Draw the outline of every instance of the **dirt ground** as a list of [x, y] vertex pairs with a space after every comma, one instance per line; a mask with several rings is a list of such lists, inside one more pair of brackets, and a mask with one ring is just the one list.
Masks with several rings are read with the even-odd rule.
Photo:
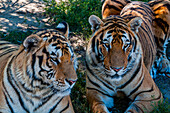
[[0, 31], [7, 32], [7, 31], [16, 30], [20, 30], [25, 31], [31, 29], [36, 29], [45, 27], [45, 25], [49, 25], [45, 22], [49, 19], [44, 16], [43, 15], [44, 9], [42, 8], [46, 5], [44, 5], [42, 0], [1, 0], [0, 3]]

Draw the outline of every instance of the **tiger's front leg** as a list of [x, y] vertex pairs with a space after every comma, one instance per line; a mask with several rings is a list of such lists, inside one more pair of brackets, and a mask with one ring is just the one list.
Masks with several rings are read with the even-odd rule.
[[[65, 113], [75, 113], [73, 107], [70, 96], [65, 96], [63, 99], [63, 100], [60, 105], [61, 107], [61, 108], [60, 112]], [[58, 112], [60, 111], [55, 111]]]
[[98, 92], [94, 90], [91, 90], [87, 88], [86, 93], [88, 102], [89, 102], [91, 109], [93, 113], [110, 113], [106, 105], [107, 104], [113, 105], [113, 98], [110, 98], [106, 96], [102, 95]]
[[[134, 101], [128, 108], [125, 112], [126, 113], [149, 113], [153, 111], [154, 107], [152, 106], [155, 106], [155, 103], [157, 106], [159, 99], [157, 100], [156, 98], [154, 101], [154, 98], [151, 102], [150, 100], [148, 101], [140, 100], [142, 101], [138, 100], [140, 101]], [[162, 101], [161, 99], [160, 101]]]
[[151, 107], [151, 103], [149, 102], [145, 102], [139, 101], [137, 102], [133, 102], [128, 108], [125, 112], [126, 113], [149, 113], [148, 109], [147, 111], [148, 107]]
[[133, 100], [133, 101], [126, 111], [124, 112], [127, 113], [146, 113], [144, 112], [148, 113], [153, 111], [154, 107], [151, 105], [157, 106], [159, 101], [161, 101], [162, 103], [163, 98], [162, 94], [159, 89], [154, 82], [150, 75], [148, 70], [144, 67], [144, 73], [143, 71], [144, 77], [143, 81], [139, 88], [136, 88], [137, 91], [133, 93], [128, 97], [132, 100]]

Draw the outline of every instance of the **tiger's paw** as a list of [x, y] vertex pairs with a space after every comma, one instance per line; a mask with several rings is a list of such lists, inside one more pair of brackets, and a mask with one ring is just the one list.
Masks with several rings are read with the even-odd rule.
[[103, 104], [99, 104], [95, 106], [94, 105], [93, 112], [94, 113], [112, 113], [110, 112], [109, 111], [105, 105]]

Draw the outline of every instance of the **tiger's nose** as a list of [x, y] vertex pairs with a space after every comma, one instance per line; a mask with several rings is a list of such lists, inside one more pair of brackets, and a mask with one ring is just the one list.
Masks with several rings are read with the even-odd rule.
[[70, 86], [76, 82], [78, 80], [70, 80], [66, 79], [66, 80], [69, 84]]
[[124, 67], [116, 67], [110, 66], [113, 70], [117, 72], [119, 71]]

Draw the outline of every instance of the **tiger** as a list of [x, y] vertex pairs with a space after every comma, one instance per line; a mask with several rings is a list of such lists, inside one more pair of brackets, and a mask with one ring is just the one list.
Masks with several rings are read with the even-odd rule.
[[104, 19], [109, 16], [112, 15], [120, 15], [121, 10], [129, 3], [131, 3], [131, 0], [105, 0], [104, 2], [103, 0], [102, 11], [102, 18]]
[[[153, 77], [155, 76], [153, 75], [158, 75], [158, 73], [163, 73], [167, 76], [170, 72], [170, 63], [166, 56], [166, 51], [168, 47], [167, 46], [170, 41], [170, 27], [169, 29], [170, 21], [170, 1], [168, 0], [152, 0], [148, 2], [145, 2], [145, 4], [149, 5], [153, 11], [154, 15], [152, 22], [152, 27], [154, 35], [155, 42], [157, 47], [157, 53], [155, 61], [150, 72], [152, 76]], [[120, 15], [121, 12], [124, 7], [129, 3], [133, 2], [134, 1], [126, 0], [105, 0], [102, 7], [102, 17], [103, 19], [111, 15]], [[158, 71], [159, 72], [154, 72], [154, 71]], [[168, 77], [170, 77], [169, 75]], [[155, 68], [157, 69], [154, 69]]]
[[166, 51], [168, 49], [167, 44], [170, 43], [170, 1], [168, 0], [152, 0], [148, 2], [149, 6], [151, 7], [154, 13], [153, 26], [153, 30], [155, 38], [155, 41], [157, 45], [157, 58], [155, 58], [159, 61], [154, 63], [156, 63], [155, 67], [161, 72], [159, 73], [165, 73], [166, 75], [170, 74], [170, 63], [166, 56], [167, 56]]
[[70, 93], [72, 88], [76, 82], [77, 78], [76, 69], [77, 68], [76, 57], [70, 44], [68, 40], [69, 26], [67, 22], [62, 22], [54, 29], [42, 29], [37, 31], [33, 33], [29, 36], [25, 38], [25, 39], [21, 45], [15, 45], [3, 40], [0, 41], [0, 63], [1, 61], [0, 70], [0, 112], [3, 113], [47, 113], [74, 113], [74, 111], [70, 97]]
[[132, 102], [126, 110], [125, 113], [131, 112], [136, 113], [151, 112], [154, 108], [150, 105], [153, 103], [157, 104], [158, 102], [162, 102], [163, 98], [162, 94], [151, 77], [148, 69], [152, 67], [152, 64], [154, 60], [154, 56], [156, 55], [156, 46], [153, 42], [154, 36], [152, 32], [152, 11], [150, 7], [142, 2], [132, 2], [125, 6], [119, 15], [112, 15], [104, 19], [101, 19], [95, 15], [91, 15], [89, 18], [89, 22], [91, 26], [92, 31], [92, 35], [87, 46], [86, 55], [86, 65], [87, 69], [86, 82], [86, 95], [90, 108], [93, 113], [109, 113], [113, 111], [109, 111], [114, 107], [114, 97], [120, 97], [125, 96], [129, 98]]

